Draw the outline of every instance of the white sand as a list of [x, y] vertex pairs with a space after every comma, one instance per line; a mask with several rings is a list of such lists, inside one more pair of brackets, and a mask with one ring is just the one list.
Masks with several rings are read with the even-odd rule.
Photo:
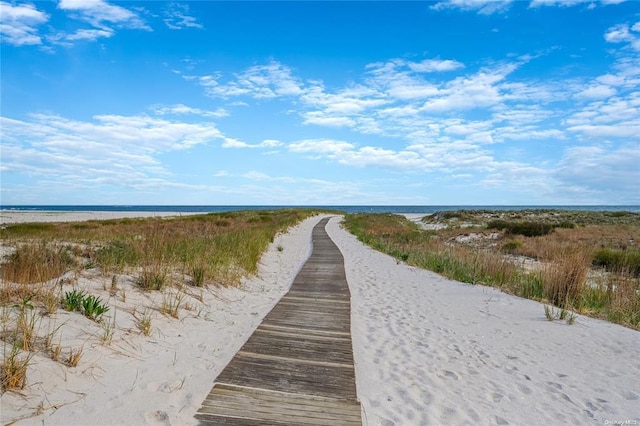
[[332, 219], [326, 230], [342, 251], [352, 296], [352, 331], [358, 395], [362, 403], [364, 423], [368, 425], [487, 424], [544, 425], [571, 424], [604, 424], [615, 421], [632, 421], [626, 424], [640, 424], [640, 333], [614, 324], [579, 316], [575, 324], [546, 321], [542, 304], [508, 295], [491, 288], [468, 285], [445, 279], [436, 274], [397, 263], [395, 259], [370, 249], [339, 227], [338, 219]]
[[89, 211], [75, 211], [71, 212], [63, 211], [29, 211], [23, 210], [19, 211], [13, 210], [0, 210], [0, 224], [7, 224], [33, 222], [65, 222], [76, 221], [103, 220], [123, 218], [150, 217], [177, 217], [186, 215], [205, 214], [200, 212], [119, 212]]
[[[276, 238], [262, 258], [258, 276], [246, 280], [241, 289], [220, 289], [203, 294], [203, 303], [197, 300], [198, 290], [191, 287], [194, 297], [185, 298], [191, 310], [181, 309], [179, 320], [161, 314], [157, 309], [162, 304], [162, 295], [154, 292], [145, 293], [137, 290], [131, 280], [121, 282], [118, 286], [127, 288], [125, 304], [119, 295], [109, 298], [110, 278], [95, 275], [78, 279], [78, 287], [109, 301], [112, 308], [108, 315], [116, 314], [116, 331], [110, 346], [102, 343], [103, 327], [77, 313], [72, 314], [61, 310], [40, 322], [40, 335], [62, 325], [53, 342], [63, 346], [63, 356], [72, 348], [83, 348], [83, 356], [75, 369], [64, 366], [42, 353], [35, 356], [29, 371], [27, 388], [20, 392], [7, 392], [1, 397], [0, 418], [2, 424], [23, 418], [19, 425], [166, 425], [185, 425], [196, 424], [193, 417], [211, 388], [217, 376], [258, 326], [264, 317], [286, 292], [311, 252], [311, 230], [321, 217], [313, 217]], [[140, 332], [132, 315], [134, 306], [139, 314], [147, 307], [151, 309], [153, 330], [148, 338]]]
[[[363, 423], [368, 425], [487, 424], [554, 424], [640, 424], [640, 332], [600, 321], [579, 316], [575, 325], [545, 320], [543, 305], [501, 293], [490, 288], [462, 284], [442, 278], [436, 274], [397, 263], [395, 259], [369, 249], [339, 227], [339, 218], [330, 220], [327, 230], [345, 256], [345, 265], [352, 296], [352, 331], [358, 395], [363, 406]], [[203, 295], [204, 304], [190, 297], [191, 310], [181, 310], [179, 321], [153, 311], [153, 331], [150, 337], [141, 335], [131, 315], [132, 307], [158, 306], [162, 297], [134, 291], [132, 282], [119, 284], [128, 288], [126, 305], [119, 297], [109, 298], [118, 326], [110, 346], [102, 345], [103, 327], [79, 315], [60, 311], [51, 317], [61, 327], [62, 347], [85, 347], [79, 367], [67, 368], [43, 355], [36, 355], [23, 395], [7, 391], [2, 397], [0, 417], [2, 424], [25, 416], [19, 425], [85, 425], [194, 424], [193, 416], [219, 373], [288, 288], [310, 252], [310, 232], [320, 217], [309, 219], [276, 239], [262, 259], [259, 276], [246, 281], [242, 289], [223, 289]], [[109, 279], [97, 276], [81, 278], [78, 285], [108, 299]]]

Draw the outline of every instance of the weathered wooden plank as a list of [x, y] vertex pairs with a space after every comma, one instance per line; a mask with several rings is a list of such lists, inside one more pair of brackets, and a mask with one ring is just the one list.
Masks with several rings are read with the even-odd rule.
[[313, 330], [307, 328], [291, 327], [279, 326], [271, 324], [267, 325], [263, 324], [260, 328], [256, 329], [255, 333], [280, 333], [299, 338], [319, 339], [328, 340], [345, 340], [351, 343], [350, 333], [348, 332]]
[[323, 229], [329, 219], [324, 219], [312, 230], [313, 252], [295, 279], [290, 290], [265, 318], [258, 328], [218, 377], [215, 385], [203, 403], [196, 417], [202, 425], [234, 425], [245, 426], [266, 425], [361, 425], [360, 405], [357, 400], [350, 331], [350, 297], [342, 255]]
[[340, 399], [356, 399], [356, 391], [353, 371], [340, 368], [308, 364], [301, 364], [293, 365], [289, 361], [269, 360], [257, 360], [237, 355], [219, 376], [217, 381], [221, 383], [258, 388], [277, 391], [285, 389], [289, 392], [294, 393], [332, 397]]
[[302, 337], [293, 339], [290, 335], [286, 336], [260, 333], [255, 333], [243, 347], [242, 350], [254, 353], [260, 353], [266, 355], [295, 358], [305, 360], [343, 364], [345, 363], [352, 364], [353, 360], [351, 342], [347, 340], [334, 340], [329, 344], [327, 340], [317, 339], [311, 339]]
[[[227, 414], [238, 417], [254, 418], [259, 417], [265, 419], [280, 421], [295, 419], [316, 424], [319, 419], [323, 424], [329, 421], [338, 421], [342, 420], [355, 421], [360, 421], [360, 407], [358, 403], [346, 400], [319, 399], [311, 397], [288, 394], [279, 394], [267, 391], [243, 388], [218, 389], [214, 388], [203, 404], [203, 413], [220, 414], [219, 410], [226, 410]], [[248, 406], [253, 408], [248, 412]]]
[[255, 360], [260, 360], [281, 362], [290, 363], [290, 368], [305, 368], [304, 365], [310, 365], [337, 368], [344, 368], [350, 370], [354, 370], [354, 365], [350, 362], [335, 362], [324, 360], [320, 360], [316, 357], [312, 359], [303, 359], [298, 356], [294, 357], [268, 354], [255, 352], [251, 352], [246, 350], [241, 350], [236, 355], [240, 357], [251, 358]]
[[320, 330], [312, 328], [305, 326], [300, 327], [279, 325], [277, 324], [271, 323], [269, 324], [262, 324], [260, 327], [263, 329], [276, 330], [289, 331], [287, 330], [295, 331], [301, 334], [313, 335], [322, 336], [341, 336], [350, 338], [350, 331], [328, 330]]

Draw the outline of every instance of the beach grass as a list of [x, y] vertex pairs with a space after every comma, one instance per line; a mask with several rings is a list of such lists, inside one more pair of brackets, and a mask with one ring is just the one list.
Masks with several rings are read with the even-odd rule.
[[[152, 333], [152, 310], [176, 319], [196, 308], [186, 299], [194, 298], [208, 287], [228, 287], [240, 285], [243, 278], [257, 273], [259, 259], [277, 235], [320, 211], [309, 209], [282, 209], [270, 211], [245, 211], [166, 218], [119, 219], [99, 221], [21, 224], [7, 225], [0, 229], [0, 236], [5, 255], [0, 266], [0, 308], [2, 324], [0, 344], [3, 348], [0, 369], [2, 391], [24, 388], [29, 366], [35, 354], [41, 352], [69, 367], [77, 367], [91, 344], [79, 346], [53, 345], [53, 333], [43, 337], [39, 326], [45, 322], [62, 335], [65, 323], [56, 325], [55, 311], [62, 306], [66, 315], [82, 315], [95, 324], [89, 326], [105, 345], [109, 345], [117, 332], [116, 315], [128, 315], [127, 310], [117, 310], [117, 296], [125, 303], [127, 291], [137, 290], [147, 295], [150, 305], [140, 305], [141, 314], [132, 313], [133, 322], [145, 337]], [[82, 279], [102, 282], [102, 286], [88, 290], [79, 283]]]
[[[638, 274], [639, 251], [636, 245], [640, 238], [640, 215], [627, 212], [578, 212], [553, 210], [506, 212], [479, 210], [437, 213], [424, 219], [428, 223], [445, 223], [447, 228], [439, 230], [427, 230], [400, 215], [384, 214], [350, 214], [345, 217], [344, 226], [366, 244], [409, 264], [431, 270], [449, 278], [466, 283], [493, 286], [515, 295], [544, 302], [563, 310], [571, 310], [640, 330], [640, 280]], [[533, 263], [534, 267], [524, 267], [525, 262]]]
[[120, 219], [74, 223], [20, 224], [6, 226], [0, 233], [5, 246], [14, 246], [15, 250], [2, 264], [2, 282], [22, 284], [42, 283], [61, 276], [66, 271], [84, 268], [99, 268], [104, 275], [136, 270], [139, 275], [139, 285], [145, 289], [161, 289], [173, 273], [178, 272], [191, 275], [192, 282], [199, 286], [207, 284], [236, 285], [243, 275], [256, 273], [259, 258], [278, 232], [282, 232], [315, 212], [303, 209], [285, 209], [272, 211], [245, 211], [198, 215], [175, 218], [160, 218]]

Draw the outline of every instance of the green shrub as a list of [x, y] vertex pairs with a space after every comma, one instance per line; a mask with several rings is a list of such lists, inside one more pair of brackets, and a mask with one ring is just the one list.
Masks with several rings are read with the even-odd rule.
[[503, 244], [501, 248], [501, 252], [508, 253], [512, 254], [522, 247], [522, 243], [519, 241], [517, 241], [513, 240], [515, 241], [510, 241]]
[[133, 244], [129, 242], [119, 240], [110, 242], [105, 246], [98, 250], [96, 254], [96, 262], [102, 266], [106, 270], [112, 270], [121, 271], [126, 266], [136, 265], [140, 258], [140, 255]]
[[640, 276], [640, 250], [638, 249], [617, 250], [609, 248], [604, 248], [599, 250], [594, 254], [593, 265], [602, 267], [609, 271], [626, 271], [636, 277]]
[[511, 222], [503, 220], [493, 220], [487, 223], [487, 229], [493, 229], [504, 230], [507, 234], [516, 235], [522, 235], [528, 237], [541, 236], [549, 234], [557, 226], [552, 224], [540, 222]]

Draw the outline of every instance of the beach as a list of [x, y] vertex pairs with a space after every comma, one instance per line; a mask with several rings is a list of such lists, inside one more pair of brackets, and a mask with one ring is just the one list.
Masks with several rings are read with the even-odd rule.
[[[640, 424], [640, 334], [635, 330], [579, 315], [573, 325], [545, 320], [543, 304], [505, 294], [493, 288], [456, 283], [431, 272], [412, 267], [366, 247], [341, 227], [341, 217], [333, 216], [326, 229], [342, 253], [351, 294], [351, 327], [358, 398], [362, 405], [363, 425], [488, 424]], [[136, 326], [136, 315], [158, 302], [151, 293], [129, 290], [125, 299], [110, 296], [104, 277], [97, 274], [80, 277], [78, 285], [108, 299], [116, 328], [109, 344], [102, 341], [104, 330], [101, 324], [62, 310], [42, 320], [41, 331], [51, 330], [64, 323], [56, 337], [66, 346], [84, 349], [78, 367], [66, 367], [39, 353], [33, 359], [25, 390], [3, 393], [0, 414], [1, 423], [60, 425], [107, 424], [196, 425], [193, 417], [220, 372], [289, 287], [311, 252], [311, 230], [323, 216], [314, 216], [276, 237], [260, 261], [258, 275], [245, 279], [240, 288], [213, 288], [188, 296], [189, 309], [182, 309], [178, 319], [154, 312], [152, 333], [145, 337]], [[135, 212], [77, 213], [17, 213], [18, 219], [2, 211], [2, 222], [85, 220], [136, 216]]]
[[164, 212], [160, 211], [156, 212], [129, 212], [107, 211], [56, 211], [34, 210], [0, 210], [0, 225], [17, 223], [38, 222], [67, 222], [129, 218], [158, 217], [178, 217], [186, 215], [203, 214], [196, 212]]

